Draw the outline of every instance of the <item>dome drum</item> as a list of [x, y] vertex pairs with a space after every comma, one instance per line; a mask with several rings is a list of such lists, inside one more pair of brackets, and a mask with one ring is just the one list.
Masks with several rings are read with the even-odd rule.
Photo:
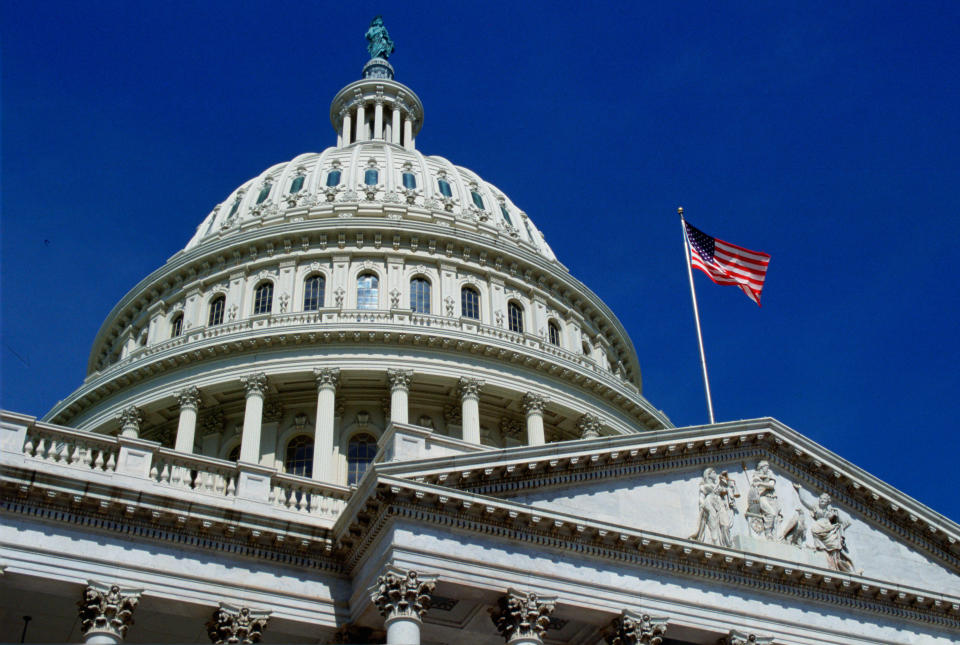
[[415, 149], [415, 138], [423, 125], [423, 105], [415, 93], [403, 84], [385, 78], [367, 78], [350, 84], [338, 92], [331, 105], [330, 121], [338, 136], [338, 147], [344, 147], [361, 141], [376, 140], [401, 146], [410, 150]]

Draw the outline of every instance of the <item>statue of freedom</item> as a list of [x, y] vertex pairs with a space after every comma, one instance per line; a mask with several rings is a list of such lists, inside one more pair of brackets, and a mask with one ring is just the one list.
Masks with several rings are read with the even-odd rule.
[[388, 59], [390, 55], [394, 52], [394, 45], [383, 22], [382, 16], [377, 15], [373, 20], [368, 30], [365, 35], [368, 44], [367, 48], [371, 58], [377, 58]]

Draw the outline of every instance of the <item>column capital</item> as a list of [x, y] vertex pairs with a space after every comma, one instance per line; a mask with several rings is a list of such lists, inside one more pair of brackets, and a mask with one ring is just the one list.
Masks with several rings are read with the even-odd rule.
[[239, 644], [251, 644], [260, 642], [263, 631], [266, 627], [271, 612], [251, 610], [247, 607], [239, 607], [220, 602], [210, 621], [206, 625], [209, 638], [214, 645]]
[[774, 641], [773, 637], [765, 636], [761, 636], [741, 630], [733, 630], [729, 632], [727, 636], [720, 639], [719, 645], [770, 645]]
[[458, 392], [461, 399], [468, 398], [479, 398], [480, 392], [486, 383], [480, 379], [465, 378], [461, 377], [458, 382]]
[[430, 597], [435, 587], [435, 576], [421, 576], [413, 570], [404, 570], [389, 564], [383, 574], [378, 577], [377, 584], [370, 590], [372, 602], [376, 605], [381, 615], [388, 620], [397, 617], [413, 618], [419, 621], [430, 607]]
[[262, 372], [258, 372], [244, 377], [241, 380], [247, 397], [254, 395], [264, 396], [268, 383], [266, 375]]
[[392, 392], [396, 390], [408, 390], [411, 379], [412, 381], [413, 370], [395, 369], [387, 369], [387, 376], [390, 386]]
[[314, 368], [313, 373], [318, 391], [322, 389], [335, 389], [338, 385], [340, 372], [339, 368]]
[[549, 401], [545, 396], [532, 392], [528, 392], [523, 395], [521, 403], [525, 413], [530, 414], [531, 412], [542, 413], [546, 405]]
[[115, 584], [110, 585], [90, 580], [84, 590], [82, 599], [78, 604], [81, 623], [81, 632], [86, 640], [95, 635], [106, 635], [119, 641], [124, 638], [129, 625], [133, 623], [132, 616], [143, 590], [124, 587]]
[[668, 620], [664, 618], [652, 618], [648, 615], [624, 609], [620, 617], [615, 618], [604, 633], [604, 637], [608, 645], [661, 645]]
[[129, 405], [122, 410], [116, 417], [120, 424], [122, 432], [131, 431], [138, 433], [142, 425], [143, 415], [140, 409], [133, 405]]
[[549, 616], [555, 608], [556, 597], [539, 597], [535, 592], [523, 592], [510, 588], [506, 594], [498, 599], [498, 606], [490, 609], [491, 618], [500, 634], [504, 637], [506, 643], [521, 640], [532, 640], [541, 641], [549, 625]]
[[199, 408], [200, 400], [200, 393], [198, 388], [194, 386], [191, 386], [175, 392], [175, 397], [177, 398], [180, 409], [189, 408], [196, 410]]
[[581, 438], [586, 439], [596, 438], [600, 436], [600, 431], [602, 427], [599, 417], [590, 413], [586, 413], [580, 417], [577, 423], [577, 428]]

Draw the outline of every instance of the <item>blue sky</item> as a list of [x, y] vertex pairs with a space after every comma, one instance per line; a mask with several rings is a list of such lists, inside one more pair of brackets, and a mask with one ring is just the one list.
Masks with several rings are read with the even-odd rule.
[[335, 91], [358, 77], [366, 58], [364, 32], [372, 16], [381, 12], [396, 44], [397, 79], [416, 90], [426, 107], [418, 148], [469, 167], [505, 191], [541, 228], [561, 261], [611, 306], [633, 338], [641, 362], [645, 395], [679, 426], [706, 422], [706, 413], [676, 206], [708, 234], [773, 255], [761, 310], [733, 287], [718, 287], [695, 274], [718, 421], [772, 415], [945, 515], [960, 519], [960, 497], [940, 483], [957, 466], [958, 338], [958, 180], [960, 173], [959, 4], [955, 2], [635, 3], [588, 7], [585, 3], [307, 3], [278, 0], [269, 3], [2, 3], [2, 406], [40, 416], [82, 382], [90, 343], [107, 313], [125, 292], [184, 245], [204, 216], [236, 186], [275, 163], [336, 144], [327, 115]]

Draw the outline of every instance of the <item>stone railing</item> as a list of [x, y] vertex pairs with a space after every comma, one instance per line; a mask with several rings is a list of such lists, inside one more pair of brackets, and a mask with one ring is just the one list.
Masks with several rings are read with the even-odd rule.
[[0, 454], [4, 466], [14, 466], [25, 470], [44, 471], [66, 478], [75, 477], [84, 486], [90, 482], [120, 486], [129, 490], [216, 505], [234, 505], [237, 499], [252, 503], [250, 510], [261, 513], [287, 512], [331, 522], [340, 515], [352, 493], [350, 488], [278, 472], [275, 468], [230, 461], [176, 451], [162, 447], [157, 442], [91, 433], [37, 421], [31, 417], [3, 411], [0, 415]]

